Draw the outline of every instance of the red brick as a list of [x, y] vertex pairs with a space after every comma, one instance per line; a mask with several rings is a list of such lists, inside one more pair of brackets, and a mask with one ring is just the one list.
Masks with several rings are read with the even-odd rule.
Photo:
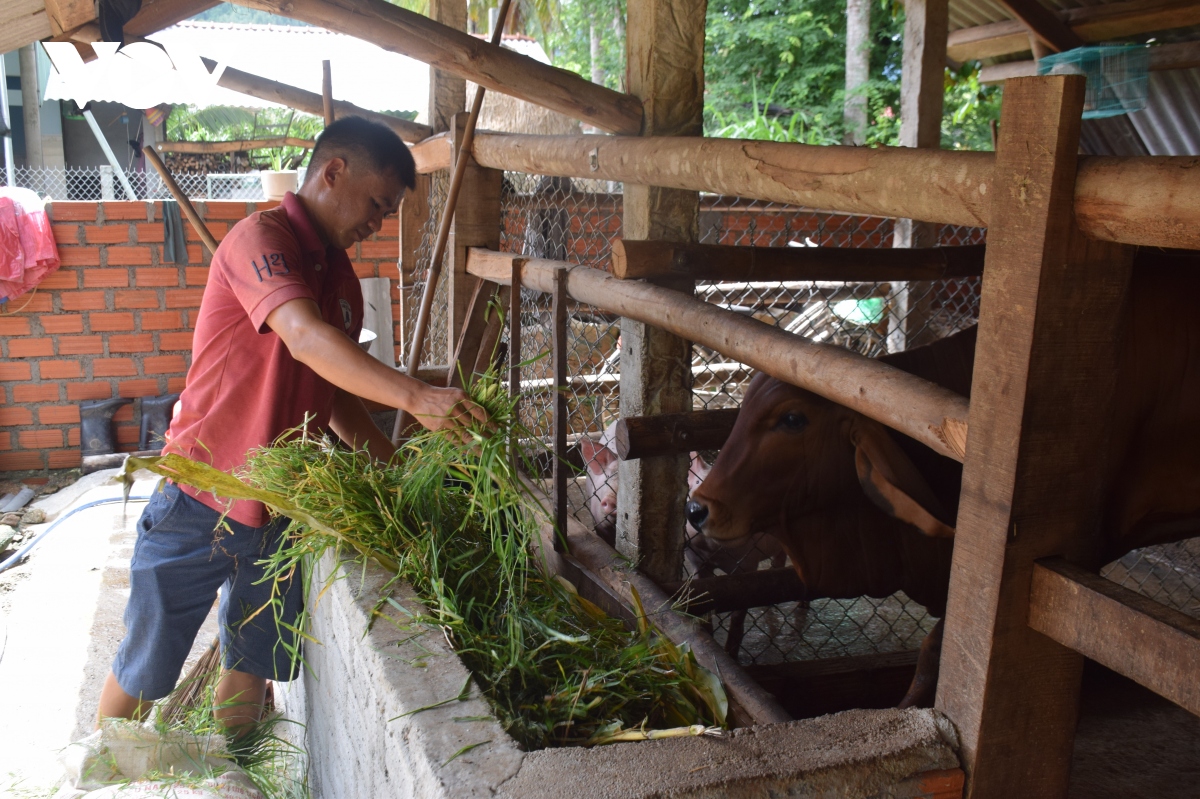
[[43, 406], [37, 409], [38, 422], [45, 425], [58, 424], [80, 424], [80, 418], [79, 409], [77, 405], [56, 405], [52, 406]]
[[154, 350], [153, 339], [151, 335], [147, 334], [119, 335], [112, 335], [108, 339], [110, 353], [141, 352], [150, 352]]
[[60, 384], [55, 382], [47, 383], [32, 383], [13, 386], [13, 402], [18, 403], [29, 404], [47, 402], [57, 402], [60, 398]]
[[151, 250], [147, 244], [142, 246], [110, 246], [107, 250], [107, 264], [111, 266], [144, 266], [152, 263]]
[[106, 306], [105, 293], [101, 291], [80, 291], [60, 294], [63, 309], [69, 311], [104, 310]]
[[205, 286], [207, 282], [209, 272], [209, 268], [205, 267], [186, 267], [185, 272], [185, 283], [189, 286]]
[[132, 360], [127, 358], [98, 358], [92, 360], [92, 373], [94, 378], [111, 377], [127, 377], [136, 376], [137, 372], [136, 366]]
[[[135, 445], [139, 442], [140, 430], [138, 426], [126, 425], [121, 425], [116, 427], [116, 439], [119, 444], [128, 445]], [[131, 451], [137, 447], [130, 446], [127, 448], [121, 448], [125, 451]]]
[[59, 429], [43, 429], [30, 431], [21, 431], [18, 435], [19, 444], [24, 449], [36, 449], [59, 448], [64, 446], [63, 430]]
[[11, 450], [11, 434], [8, 432], [0, 432], [0, 450]]
[[34, 357], [45, 357], [55, 355], [53, 341], [48, 338], [24, 338], [9, 341], [9, 358]]
[[115, 422], [132, 422], [133, 418], [133, 404], [127, 404], [122, 406], [114, 413], [113, 420]]
[[355, 274], [359, 278], [373, 278], [377, 276], [377, 268], [374, 262], [354, 262], [352, 264]]
[[4, 362], [0, 364], [0, 381], [6, 382], [13, 381], [26, 381], [32, 379], [30, 363], [25, 362]]
[[166, 301], [166, 306], [168, 309], [177, 308], [199, 308], [204, 289], [165, 289]]
[[125, 244], [130, 241], [131, 225], [123, 224], [114, 224], [101, 226], [88, 226], [84, 228], [86, 243], [91, 244]]
[[67, 432], [67, 445], [71, 447], [76, 447], [80, 446], [81, 440], [81, 427], [72, 427]]
[[184, 327], [181, 311], [173, 311], [157, 312], [146, 311], [141, 313], [141, 327], [142, 331], [159, 330], [172, 330], [179, 329]]
[[88, 222], [95, 222], [97, 216], [98, 204], [94, 202], [73, 202], [57, 201], [46, 207], [51, 211], [52, 217], [55, 222], [77, 221]]
[[[247, 205], [244, 201], [231, 202], [209, 201], [203, 204], [205, 209], [202, 215], [207, 223], [210, 220], [230, 220], [239, 221], [247, 216]], [[260, 206], [257, 210], [263, 210]]]
[[119, 201], [121, 202], [107, 202], [103, 203], [105, 221], [123, 220], [128, 221], [146, 221], [148, 216], [147, 202]]
[[[49, 468], [54, 469], [76, 468], [81, 465], [81, 452], [77, 449], [58, 449], [47, 452]], [[78, 442], [69, 446], [78, 447]]]
[[135, 225], [137, 240], [139, 244], [151, 243], [164, 243], [164, 237], [163, 224], [161, 222], [149, 222]]
[[188, 258], [190, 263], [205, 263], [207, 260], [207, 251], [198, 244], [190, 244], [187, 246]]
[[134, 330], [134, 316], [132, 312], [101, 313], [92, 312], [89, 316], [89, 324], [92, 332], [118, 332]]
[[398, 260], [399, 256], [399, 243], [396, 241], [379, 241], [365, 240], [360, 243], [361, 257], [365, 259], [383, 259]]
[[24, 317], [0, 316], [0, 336], [28, 336], [31, 332], [28, 318]]
[[45, 467], [43, 455], [40, 451], [20, 451], [0, 454], [0, 471], [18, 471], [37, 470]]
[[180, 355], [172, 355], [168, 356], [148, 357], [143, 360], [144, 373], [148, 375], [157, 374], [178, 374], [186, 372], [187, 368], [184, 358]]
[[386, 277], [394, 281], [399, 281], [400, 277], [399, 264], [395, 261], [390, 261], [384, 262], [380, 261], [378, 269], [378, 277]]
[[68, 400], [73, 401], [87, 400], [108, 399], [113, 396], [111, 384], [105, 382], [70, 382], [66, 384]]
[[[210, 222], [206, 221], [206, 226], [219, 244], [228, 232], [230, 226], [226, 223], [220, 222]], [[191, 225], [186, 225], [187, 241], [192, 242], [201, 242], [199, 235]]]
[[9, 314], [22, 314], [26, 315], [38, 313], [47, 313], [53, 311], [53, 295], [49, 292], [37, 292], [31, 294], [27, 294], [11, 300], [6, 307], [12, 307], [12, 310], [5, 310]]
[[122, 288], [129, 286], [128, 269], [100, 269], [88, 269], [84, 273], [84, 288], [105, 288], [109, 287]]
[[11, 427], [16, 426], [29, 425], [33, 423], [32, 413], [29, 409], [21, 407], [9, 407], [5, 408], [0, 408], [0, 427]]
[[159, 392], [157, 379], [143, 379], [139, 380], [123, 381], [119, 383], [118, 392], [120, 397], [134, 397], [157, 396]]
[[114, 293], [114, 307], [122, 310], [131, 309], [151, 308], [156, 309], [160, 307], [160, 293], [155, 290], [131, 290], [129, 291], [118, 291]]
[[399, 216], [384, 218], [381, 229], [374, 238], [391, 238], [395, 239], [399, 237]]
[[61, 266], [83, 266], [96, 267], [100, 264], [98, 247], [65, 246], [58, 249]]
[[167, 393], [181, 393], [184, 389], [186, 385], [186, 377], [172, 377], [168, 378], [167, 387]]
[[94, 335], [92, 336], [64, 336], [59, 339], [59, 355], [94, 355], [103, 353], [103, 341], [101, 336]]
[[40, 290], [70, 290], [77, 289], [79, 285], [79, 270], [72, 268], [60, 268], [50, 273], [43, 279], [39, 285]]
[[43, 315], [38, 318], [46, 334], [75, 334], [83, 332], [83, 314], [66, 314]]
[[193, 342], [193, 333], [189, 332], [181, 332], [179, 333], [163, 333], [159, 335], [159, 343], [161, 351], [191, 351]]
[[179, 283], [179, 271], [175, 268], [140, 268], [135, 270], [135, 282], [138, 287], [177, 287]]
[[56, 243], [60, 245], [71, 245], [80, 243], [79, 233], [81, 226], [74, 224], [52, 224], [52, 230]]
[[41, 379], [76, 379], [82, 376], [81, 363], [76, 360], [44, 360], [39, 362], [39, 372]]

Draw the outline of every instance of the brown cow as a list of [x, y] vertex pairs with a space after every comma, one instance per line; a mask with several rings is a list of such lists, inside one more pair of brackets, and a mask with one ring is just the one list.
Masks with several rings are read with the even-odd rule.
[[[962, 466], [856, 412], [804, 390], [760, 374], [753, 378], [735, 425], [708, 478], [696, 490], [686, 509], [690, 523], [712, 540], [736, 544], [752, 533], [772, 533], [782, 542], [810, 598], [885, 597], [901, 589], [937, 617], [944, 615]], [[1193, 307], [1200, 298], [1200, 258], [1143, 250], [1136, 260], [1120, 355], [1118, 389], [1108, 434], [1112, 453], [1102, 525], [1103, 555], [1094, 568], [1135, 548], [1200, 535], [1200, 315]], [[964, 395], [969, 395], [976, 336], [973, 328], [925, 347], [880, 359]], [[942, 626], [940, 620], [923, 645], [917, 673], [903, 706], [929, 702], [935, 685]]]

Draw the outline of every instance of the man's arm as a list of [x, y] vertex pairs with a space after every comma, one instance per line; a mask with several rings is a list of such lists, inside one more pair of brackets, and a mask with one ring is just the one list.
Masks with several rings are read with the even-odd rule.
[[366, 449], [374, 459], [387, 463], [396, 450], [389, 437], [384, 434], [374, 422], [360, 398], [338, 388], [334, 398], [330, 426], [341, 440], [354, 449]]
[[433, 387], [383, 364], [363, 351], [342, 332], [324, 321], [315, 302], [310, 299], [292, 299], [274, 309], [266, 318], [266, 323], [283, 341], [293, 358], [309, 367], [328, 382], [350, 394], [408, 411], [424, 426], [432, 430], [478, 422], [487, 424], [487, 411], [470, 401], [462, 389]]

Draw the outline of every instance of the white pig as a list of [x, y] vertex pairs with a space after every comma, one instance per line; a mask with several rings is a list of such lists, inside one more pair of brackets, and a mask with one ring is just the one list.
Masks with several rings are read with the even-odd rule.
[[617, 474], [618, 458], [613, 445], [616, 421], [605, 429], [599, 442], [586, 437], [580, 439], [580, 446], [586, 472], [585, 497], [595, 524], [595, 533], [612, 546], [615, 541], [615, 530], [618, 478]]

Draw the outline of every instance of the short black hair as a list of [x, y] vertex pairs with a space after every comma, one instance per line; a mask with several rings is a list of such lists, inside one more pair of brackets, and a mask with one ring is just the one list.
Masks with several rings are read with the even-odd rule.
[[382, 173], [390, 172], [398, 177], [409, 190], [415, 187], [415, 162], [408, 148], [395, 132], [384, 124], [356, 116], [346, 116], [336, 120], [317, 137], [306, 175], [313, 174], [334, 157], [341, 157], [348, 163], [366, 162], [372, 170]]

